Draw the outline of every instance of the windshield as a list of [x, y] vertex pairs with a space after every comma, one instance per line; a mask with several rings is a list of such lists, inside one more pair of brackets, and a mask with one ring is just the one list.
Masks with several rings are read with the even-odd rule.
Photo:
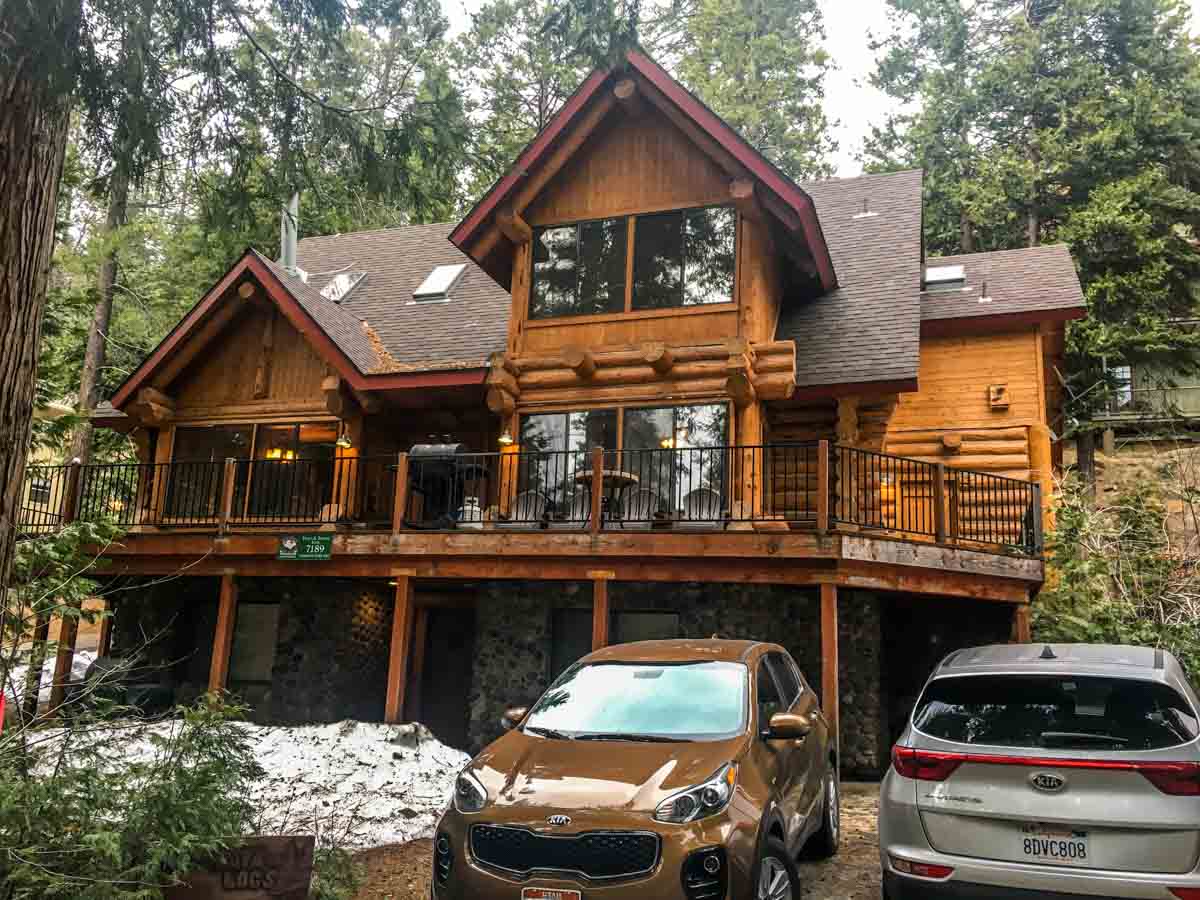
[[959, 743], [1021, 747], [1142, 751], [1172, 747], [1195, 739], [1200, 725], [1186, 701], [1172, 689], [1159, 683], [1128, 679], [1097, 677], [1000, 675], [941, 678], [930, 683], [918, 703], [913, 718], [914, 727], [927, 735]]
[[696, 741], [726, 739], [746, 731], [748, 669], [738, 662], [701, 662], [683, 664], [602, 663], [573, 666], [563, 673], [534, 707], [524, 725], [526, 731], [544, 736], [577, 739], [599, 739]]

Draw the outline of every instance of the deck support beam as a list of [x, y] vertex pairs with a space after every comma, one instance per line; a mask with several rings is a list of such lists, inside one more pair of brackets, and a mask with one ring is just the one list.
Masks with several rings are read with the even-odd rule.
[[1012, 637], [1013, 643], [1027, 644], [1032, 642], [1031, 626], [1032, 622], [1032, 610], [1029, 604], [1015, 606], [1014, 611]]
[[835, 584], [822, 584], [820, 588], [821, 608], [822, 692], [821, 696], [822, 708], [829, 723], [835, 746], [840, 748], [839, 703], [838, 612], [838, 590]]
[[236, 615], [237, 597], [237, 587], [235, 577], [232, 573], [227, 572], [221, 575], [218, 612], [209, 677], [208, 691], [215, 693], [226, 689]]
[[588, 573], [593, 583], [593, 613], [592, 646], [593, 651], [601, 649], [609, 645], [609, 631], [610, 609], [608, 589], [608, 584], [615, 574], [612, 570], [595, 570]]
[[59, 615], [60, 629], [56, 653], [56, 659], [48, 708], [51, 713], [62, 705], [66, 695], [66, 688], [71, 680], [75, 650], [77, 641], [80, 604], [76, 602], [69, 606], [73, 613]]
[[414, 616], [413, 581], [413, 571], [403, 571], [395, 574], [395, 597], [392, 623], [384, 722], [391, 724], [400, 722], [403, 714], [408, 676], [409, 663], [412, 655], [412, 628]]

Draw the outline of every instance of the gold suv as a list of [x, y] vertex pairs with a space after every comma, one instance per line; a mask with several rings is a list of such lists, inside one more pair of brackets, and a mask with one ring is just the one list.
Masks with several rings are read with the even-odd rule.
[[617, 645], [590, 654], [566, 670], [532, 708], [509, 710], [504, 720], [510, 731], [481, 752], [457, 778], [453, 799], [438, 826], [433, 849], [433, 900], [654, 900], [800, 899], [796, 856], [828, 857], [836, 852], [839, 833], [839, 790], [835, 742], [814, 694], [787, 651], [774, 644], [724, 640], [674, 640]]

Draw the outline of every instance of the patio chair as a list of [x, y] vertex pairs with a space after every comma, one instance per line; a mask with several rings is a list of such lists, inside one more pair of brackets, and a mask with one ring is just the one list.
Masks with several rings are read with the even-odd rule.
[[551, 517], [549, 527], [553, 529], [570, 530], [579, 530], [587, 527], [590, 520], [590, 514], [591, 500], [590, 491], [578, 491], [565, 502], [565, 518], [559, 519]]
[[497, 523], [499, 528], [528, 528], [534, 526], [544, 528], [548, 527], [549, 522], [548, 511], [551, 504], [550, 497], [539, 491], [529, 490], [518, 494], [515, 498], [510, 512], [508, 521]]
[[681, 524], [691, 528], [721, 529], [725, 527], [726, 522], [721, 494], [709, 488], [698, 488], [683, 496]]
[[624, 529], [652, 529], [657, 514], [666, 507], [660, 496], [655, 492], [647, 488], [639, 488], [623, 498], [617, 512], [617, 524]]

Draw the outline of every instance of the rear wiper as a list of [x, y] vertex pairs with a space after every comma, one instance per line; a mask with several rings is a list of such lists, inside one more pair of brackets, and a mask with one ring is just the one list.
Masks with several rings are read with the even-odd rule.
[[548, 738], [558, 740], [574, 740], [574, 737], [563, 732], [553, 729], [534, 726], [526, 726], [523, 730], [528, 733], [531, 733]]
[[631, 733], [585, 733], [574, 736], [576, 740], [606, 741], [604, 740], [618, 741], [645, 742], [658, 743], [681, 743], [692, 742], [686, 739], [647, 734]]
[[1129, 743], [1128, 739], [1112, 735], [1087, 733], [1048, 731], [1041, 734], [1041, 740], [1048, 745], [1067, 745], [1075, 743], [1091, 743], [1123, 745]]

